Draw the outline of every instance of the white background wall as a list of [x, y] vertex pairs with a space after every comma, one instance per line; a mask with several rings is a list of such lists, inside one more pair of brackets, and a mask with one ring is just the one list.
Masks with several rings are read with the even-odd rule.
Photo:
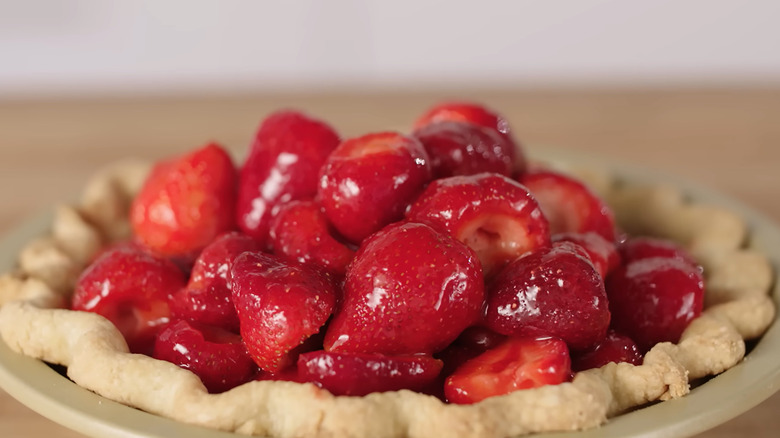
[[713, 84], [780, 83], [780, 0], [553, 0], [527, 1], [303, 0], [299, 1], [89, 0], [0, 0], [0, 98], [30, 95], [262, 90], [358, 87], [493, 86]]

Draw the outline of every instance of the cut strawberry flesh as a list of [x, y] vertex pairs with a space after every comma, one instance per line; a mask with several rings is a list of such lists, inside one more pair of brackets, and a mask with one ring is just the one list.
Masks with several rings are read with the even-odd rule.
[[437, 379], [442, 368], [442, 362], [429, 356], [420, 355], [404, 356], [386, 356], [374, 354], [343, 353], [315, 351], [300, 355], [298, 359], [298, 375], [301, 381], [312, 382], [336, 395], [360, 396], [376, 392], [394, 391], [404, 389], [419, 391], [426, 388]]
[[562, 340], [554, 338], [509, 338], [502, 344], [466, 362], [447, 378], [444, 391], [446, 399], [451, 403], [466, 404], [476, 403], [490, 397], [507, 394], [517, 390], [535, 388], [547, 385], [555, 385], [568, 381], [571, 375], [571, 370], [569, 352], [566, 345]]
[[610, 208], [583, 183], [570, 176], [547, 170], [534, 170], [525, 173], [518, 181], [528, 188], [539, 203], [550, 224], [550, 232], [554, 234], [572, 232], [577, 233], [596, 232], [609, 241], [615, 242], [616, 234], [614, 217]]
[[451, 235], [473, 249], [478, 255], [486, 277], [490, 277], [501, 269], [508, 262], [527, 252], [550, 244], [548, 224], [537, 203], [527, 190], [518, 183], [498, 174], [483, 173], [477, 175], [452, 177], [437, 180], [430, 184], [410, 208], [406, 215], [409, 220], [428, 224]]

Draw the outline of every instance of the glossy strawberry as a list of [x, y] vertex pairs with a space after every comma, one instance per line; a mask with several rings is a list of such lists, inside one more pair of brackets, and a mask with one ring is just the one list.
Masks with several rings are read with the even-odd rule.
[[524, 172], [527, 166], [525, 157], [520, 144], [514, 139], [508, 122], [504, 117], [483, 106], [466, 102], [446, 102], [433, 107], [414, 122], [414, 129], [419, 130], [428, 125], [439, 122], [450, 121], [471, 123], [498, 132], [511, 147], [514, 173], [520, 174]]
[[594, 232], [588, 232], [584, 233], [563, 233], [552, 235], [552, 242], [562, 242], [566, 241], [574, 243], [578, 245], [584, 249], [597, 271], [603, 279], [619, 265], [621, 260], [621, 256], [615, 243], [605, 239], [600, 235]]
[[682, 257], [645, 257], [641, 254], [638, 259], [631, 258], [631, 251], [624, 252], [624, 263], [607, 278], [606, 287], [613, 317], [611, 325], [614, 329], [631, 337], [643, 352], [648, 350], [658, 342], [677, 342], [688, 324], [701, 313], [703, 306], [704, 282], [701, 268]]
[[291, 200], [311, 198], [317, 193], [318, 172], [328, 156], [339, 143], [339, 136], [330, 126], [296, 111], [281, 111], [271, 115], [263, 121], [250, 148], [249, 154], [241, 170], [238, 192], [237, 213], [238, 224], [242, 231], [264, 244], [267, 240], [273, 214], [276, 207]]
[[336, 238], [324, 213], [318, 203], [310, 201], [293, 201], [282, 206], [273, 221], [270, 233], [270, 242], [274, 253], [295, 259], [302, 263], [313, 263], [339, 276], [345, 275], [347, 265], [354, 255], [354, 251]]
[[438, 376], [442, 367], [442, 361], [424, 355], [388, 356], [375, 354], [345, 353], [315, 351], [299, 355], [298, 361], [298, 374], [302, 381], [314, 383], [335, 395], [360, 396], [375, 392], [394, 391], [404, 389], [419, 391], [428, 387]]
[[237, 174], [230, 157], [222, 147], [213, 143], [185, 155], [156, 165], [132, 204], [130, 216], [135, 237], [141, 244], [157, 254], [167, 257], [191, 259], [217, 236], [235, 227], [234, 211], [235, 207]]
[[260, 251], [260, 245], [250, 237], [238, 232], [229, 232], [220, 236], [203, 250], [195, 262], [187, 286], [174, 294], [170, 302], [172, 314], [177, 318], [218, 327], [237, 333], [239, 329], [238, 317], [232, 300], [231, 287], [229, 283], [229, 273], [233, 260], [242, 253], [248, 251]]
[[448, 376], [464, 363], [488, 350], [496, 347], [506, 340], [507, 336], [499, 334], [483, 326], [473, 326], [464, 330], [453, 343], [434, 356], [444, 361], [444, 366], [442, 372], [442, 378]]
[[507, 176], [512, 175], [515, 152], [511, 143], [497, 132], [475, 124], [462, 122], [443, 121], [429, 124], [422, 127], [414, 132], [413, 136], [421, 142], [430, 158], [434, 179], [458, 175], [469, 175], [486, 172], [498, 173]]
[[356, 243], [385, 226], [402, 218], [405, 207], [432, 177], [428, 156], [423, 147], [417, 140], [395, 133], [385, 132], [349, 139], [342, 143], [330, 156], [322, 169], [318, 195], [328, 219], [343, 236]]
[[610, 322], [610, 313], [602, 279], [586, 256], [582, 255], [581, 248], [569, 242], [559, 242], [548, 248], [539, 249], [515, 260], [505, 267], [494, 280], [488, 292], [485, 320], [487, 327], [501, 334], [526, 337], [553, 336], [563, 339], [572, 350], [579, 350], [591, 347], [605, 336]]
[[525, 187], [510, 179], [499, 174], [484, 173], [470, 176], [458, 176], [436, 180], [430, 184], [405, 214], [409, 220], [428, 224], [451, 235], [471, 248], [477, 253], [486, 277], [490, 277], [508, 262], [529, 251], [551, 245], [548, 224], [538, 204]]
[[314, 267], [300, 264], [294, 261], [263, 253], [245, 252], [234, 260], [231, 271], [233, 301], [240, 321], [240, 332], [252, 357], [261, 369], [272, 373], [280, 371], [295, 361], [296, 349], [310, 337], [318, 333], [333, 312], [336, 300], [336, 290], [331, 278]]
[[153, 357], [173, 363], [196, 374], [210, 393], [218, 393], [226, 391], [251, 380], [256, 373], [257, 368], [250, 356], [240, 336], [218, 328], [177, 320], [161, 330], [157, 337], [154, 349]]
[[629, 237], [619, 247], [620, 252], [626, 260], [636, 261], [642, 259], [659, 257], [664, 258], [672, 258], [681, 260], [693, 266], [699, 266], [697, 262], [684, 248], [672, 241], [664, 239], [648, 237]]
[[337, 352], [374, 353], [397, 355], [435, 352], [442, 349], [453, 341], [461, 331], [479, 320], [484, 296], [483, 279], [475, 254], [463, 244], [423, 224], [413, 223], [398, 223], [389, 226], [364, 241], [348, 269], [345, 281], [343, 302], [327, 329], [324, 345], [326, 350]]
[[577, 233], [596, 232], [609, 241], [615, 241], [616, 236], [614, 216], [610, 208], [583, 183], [570, 176], [548, 170], [534, 170], [525, 173], [518, 181], [528, 188], [539, 203], [550, 224], [550, 230], [552, 234], [572, 232]]
[[635, 365], [641, 365], [643, 360], [642, 354], [634, 341], [630, 338], [614, 331], [610, 330], [605, 338], [600, 341], [594, 346], [587, 350], [573, 354], [572, 361], [572, 370], [576, 372], [593, 368], [598, 368], [611, 362], [617, 363], [626, 362]]
[[570, 378], [571, 373], [569, 352], [565, 343], [557, 338], [509, 338], [499, 346], [487, 351], [462, 365], [446, 380], [444, 392], [447, 400], [452, 403], [463, 404], [475, 403], [490, 397], [507, 394], [513, 391], [563, 383]]
[[72, 299], [72, 309], [92, 312], [102, 315], [114, 324], [125, 338], [132, 352], [141, 353], [151, 353], [156, 333], [170, 320], [169, 300], [172, 294], [185, 286], [185, 275], [172, 263], [134, 247], [124, 246], [107, 252], [101, 256], [83, 272], [76, 284]]

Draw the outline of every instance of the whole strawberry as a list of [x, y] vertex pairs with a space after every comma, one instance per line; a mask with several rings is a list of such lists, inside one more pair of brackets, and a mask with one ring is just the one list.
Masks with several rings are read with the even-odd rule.
[[229, 155], [221, 146], [212, 143], [188, 154], [156, 165], [133, 202], [130, 215], [135, 238], [143, 245], [158, 255], [173, 258], [191, 259], [221, 233], [235, 229], [234, 213], [236, 196], [236, 171]]
[[238, 232], [229, 232], [220, 236], [204, 249], [196, 260], [191, 273], [187, 286], [173, 295], [170, 302], [172, 314], [178, 318], [198, 323], [214, 326], [237, 333], [239, 329], [239, 321], [233, 304], [229, 276], [231, 266], [234, 259], [243, 252], [260, 250], [259, 244], [250, 237]]
[[417, 140], [395, 133], [386, 132], [366, 135], [344, 141], [329, 157], [322, 169], [318, 195], [328, 219], [339, 232], [355, 244], [385, 226], [402, 218], [404, 210], [408, 204], [431, 178], [430, 162], [424, 148]]
[[524, 186], [500, 174], [482, 173], [477, 175], [457, 176], [436, 180], [428, 186], [406, 213], [408, 220], [425, 223], [445, 232], [467, 245], [477, 253], [486, 277], [490, 277], [499, 271], [505, 264], [529, 251], [550, 245], [550, 237], [548, 224], [537, 202]]
[[269, 229], [275, 208], [289, 200], [312, 198], [317, 193], [318, 175], [319, 170], [332, 150], [339, 144], [339, 136], [330, 126], [296, 111], [282, 111], [271, 115], [262, 122], [241, 171], [238, 191], [237, 218], [240, 229], [263, 244], [267, 241]]
[[526, 173], [517, 180], [527, 187], [539, 203], [550, 224], [550, 230], [552, 234], [572, 232], [577, 233], [595, 232], [611, 243], [616, 240], [616, 233], [614, 216], [609, 206], [594, 193], [582, 182], [570, 176], [548, 170], [534, 170]]
[[507, 176], [512, 176], [515, 152], [511, 143], [497, 132], [484, 127], [470, 123], [462, 122], [443, 121], [426, 125], [417, 130], [413, 134], [423, 145], [431, 160], [434, 179], [458, 175], [469, 175], [486, 172], [498, 173]]
[[105, 252], [84, 271], [77, 282], [72, 298], [72, 309], [93, 312], [103, 316], [114, 324], [126, 339], [131, 352], [147, 354], [151, 352], [156, 334], [171, 318], [169, 303], [171, 296], [185, 285], [185, 277], [181, 270], [170, 261], [156, 257], [134, 246], [125, 245]]
[[397, 223], [389, 226], [365, 240], [348, 269], [345, 281], [343, 302], [327, 329], [324, 345], [326, 350], [338, 352], [375, 353], [398, 355], [436, 352], [447, 346], [467, 327], [478, 321], [481, 315], [484, 296], [483, 278], [476, 255], [469, 248], [445, 234], [419, 223]]
[[512, 166], [516, 175], [522, 174], [526, 170], [527, 164], [521, 145], [514, 138], [508, 122], [505, 118], [492, 110], [478, 104], [466, 102], [445, 102], [431, 108], [414, 122], [414, 129], [419, 130], [428, 125], [440, 122], [464, 122], [474, 124], [494, 131], [503, 137], [510, 147], [507, 151], [511, 152]]
[[240, 332], [253, 359], [262, 370], [275, 373], [294, 363], [296, 350], [309, 338], [319, 332], [333, 312], [336, 300], [336, 289], [331, 278], [314, 267], [260, 252], [244, 252], [233, 261], [231, 276], [233, 300], [240, 322]]
[[579, 350], [591, 347], [605, 337], [610, 321], [609, 305], [603, 282], [582, 248], [570, 242], [558, 242], [551, 248], [542, 248], [518, 258], [505, 267], [494, 280], [488, 292], [485, 320], [489, 328], [504, 335], [529, 337], [554, 336], [563, 339], [572, 350]]
[[155, 344], [153, 357], [173, 363], [196, 374], [210, 393], [218, 393], [226, 391], [251, 380], [256, 373], [257, 368], [240, 337], [233, 333], [214, 327], [178, 320], [168, 325], [158, 334]]

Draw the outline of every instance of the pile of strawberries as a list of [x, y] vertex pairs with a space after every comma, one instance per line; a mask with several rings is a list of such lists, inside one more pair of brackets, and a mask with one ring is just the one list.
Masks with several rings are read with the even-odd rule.
[[222, 392], [251, 380], [288, 380], [313, 383], [337, 395], [363, 395], [371, 392], [409, 389], [434, 395], [453, 403], [470, 403], [520, 389], [568, 381], [573, 372], [619, 361], [641, 364], [643, 353], [660, 341], [676, 342], [689, 322], [701, 313], [704, 287], [701, 267], [674, 243], [647, 238], [630, 238], [617, 230], [610, 208], [581, 182], [567, 175], [529, 165], [504, 118], [474, 103], [450, 103], [435, 106], [416, 121], [411, 136], [386, 131], [344, 140], [328, 125], [295, 111], [277, 112], [263, 121], [240, 171], [223, 148], [214, 143], [155, 166], [131, 207], [134, 240], [107, 248], [81, 275], [72, 298], [72, 309], [95, 312], [111, 320], [125, 337], [131, 350], [174, 363], [197, 374], [210, 392]]

